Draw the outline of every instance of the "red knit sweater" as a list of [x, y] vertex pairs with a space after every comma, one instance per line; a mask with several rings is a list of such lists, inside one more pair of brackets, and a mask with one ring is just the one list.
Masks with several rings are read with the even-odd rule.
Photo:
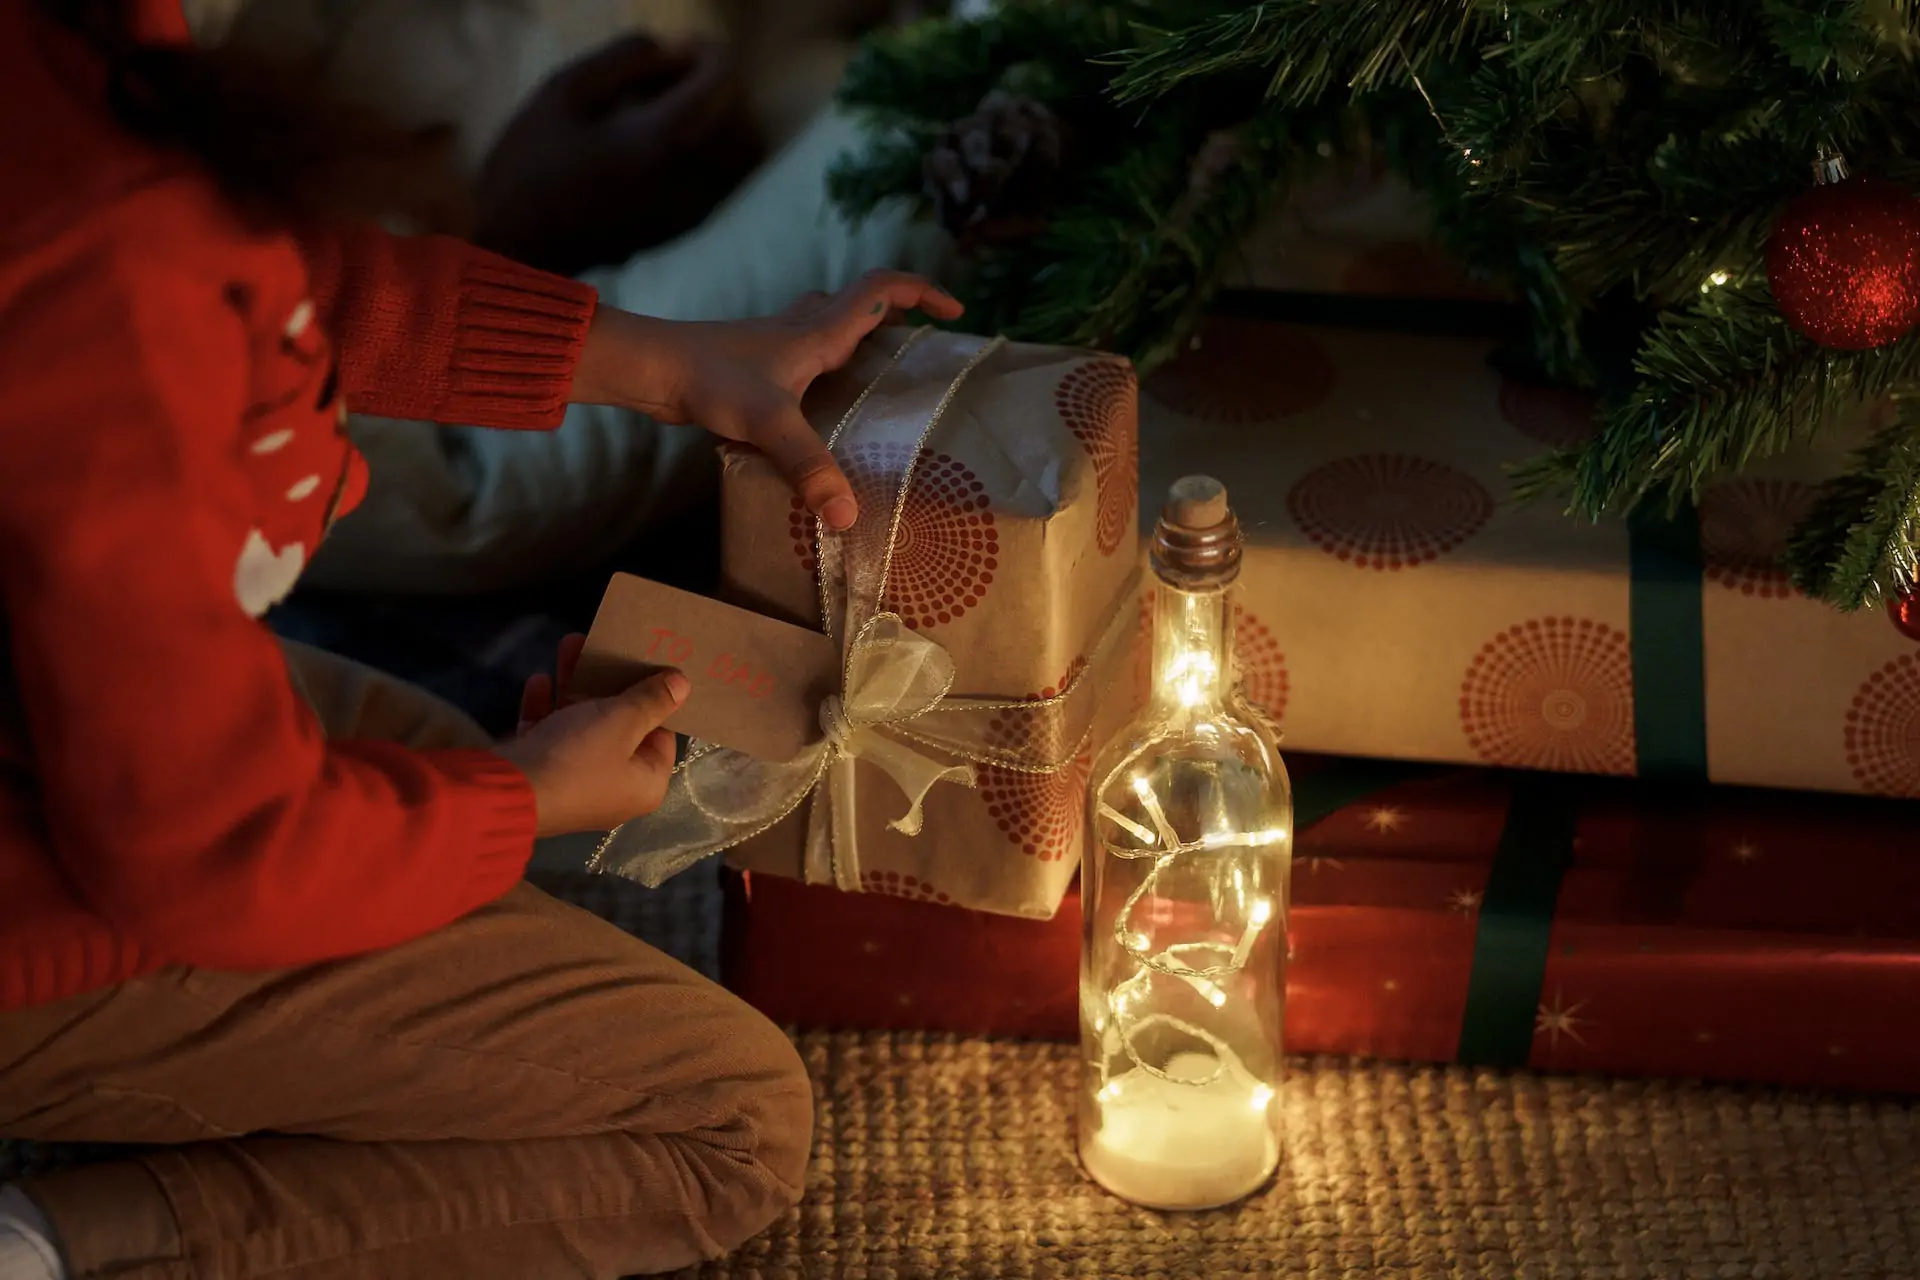
[[[325, 742], [260, 614], [286, 592], [328, 525], [364, 492], [364, 464], [341, 433], [343, 410], [527, 429], [557, 425], [596, 300], [591, 290], [442, 239], [400, 239], [363, 229], [296, 241], [247, 231], [187, 162], [140, 146], [114, 128], [86, 54], [14, 0], [0, 7], [0, 654], [0, 1009], [49, 1001], [174, 964], [247, 969], [307, 964], [397, 943], [437, 928], [501, 894], [522, 876], [535, 830], [531, 791], [517, 770], [487, 751], [414, 752], [381, 742]], [[158, 0], [138, 1], [177, 25]]]

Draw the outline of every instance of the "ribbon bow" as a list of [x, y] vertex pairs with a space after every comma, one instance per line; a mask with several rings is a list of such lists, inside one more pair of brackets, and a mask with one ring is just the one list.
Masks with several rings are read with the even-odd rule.
[[[1003, 344], [1000, 338], [981, 344], [955, 373], [950, 350], [930, 358], [900, 385], [875, 393], [927, 331], [914, 333], [855, 401], [827, 442], [833, 447], [845, 435], [909, 445], [894, 476], [885, 522], [863, 519], [844, 535], [816, 525], [821, 608], [830, 635], [842, 636], [842, 689], [824, 700], [819, 714], [823, 738], [788, 761], [763, 761], [705, 742], [693, 742], [658, 811], [608, 833], [589, 864], [656, 886], [686, 867], [771, 829], [811, 797], [803, 868], [806, 881], [859, 890], [859, 765], [864, 762], [884, 772], [901, 790], [907, 807], [888, 827], [910, 837], [922, 831], [925, 799], [942, 782], [974, 787], [976, 763], [1043, 775], [1060, 771], [1075, 757], [1086, 733], [1063, 730], [1061, 711], [1081, 679], [1050, 698], [1005, 700], [951, 697], [956, 665], [946, 649], [882, 607], [904, 505], [918, 457], [968, 375]], [[1057, 759], [990, 745], [988, 727], [992, 716], [1048, 718], [1028, 741], [1066, 748]], [[1131, 616], [1129, 590], [1116, 604], [1088, 665], [1098, 667]], [[1087, 699], [1076, 697], [1075, 709], [1087, 711]]]
[[924, 798], [942, 781], [972, 788], [976, 780], [972, 764], [938, 761], [888, 730], [935, 711], [950, 689], [955, 671], [951, 657], [941, 645], [906, 628], [897, 614], [876, 614], [849, 648], [845, 694], [826, 698], [819, 717], [827, 739], [821, 747], [829, 803], [812, 807], [806, 855], [807, 878], [811, 881], [831, 880], [842, 889], [858, 890], [858, 763], [863, 760], [881, 769], [897, 784], [909, 803], [905, 813], [888, 823], [891, 829], [913, 837], [922, 830]]

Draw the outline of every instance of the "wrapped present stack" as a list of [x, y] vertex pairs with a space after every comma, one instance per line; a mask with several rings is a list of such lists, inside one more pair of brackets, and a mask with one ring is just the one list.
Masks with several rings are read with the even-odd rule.
[[1137, 606], [1136, 378], [1127, 363], [1109, 356], [932, 332], [885, 329], [863, 346], [846, 369], [815, 384], [804, 407], [847, 471], [861, 506], [859, 522], [844, 535], [820, 529], [763, 455], [730, 452], [722, 474], [722, 579], [727, 598], [758, 613], [828, 632], [843, 648], [844, 685], [821, 713], [831, 747], [783, 764], [696, 747], [661, 811], [616, 833], [598, 856], [601, 867], [650, 880], [720, 848], [733, 866], [868, 895], [917, 895], [1004, 915], [1047, 919], [1055, 914], [1079, 864], [1090, 752], [1124, 720]]
[[[1237, 654], [1247, 694], [1279, 723], [1298, 790], [1287, 1039], [1295, 1051], [1893, 1090], [1920, 1090], [1920, 1039], [1896, 1015], [1920, 996], [1920, 830], [1908, 799], [1920, 793], [1920, 646], [1881, 611], [1844, 615], [1795, 593], [1778, 564], [1784, 538], [1834, 455], [1790, 456], [1717, 485], [1679, 519], [1585, 523], [1507, 498], [1507, 467], [1590, 431], [1591, 406], [1576, 394], [1506, 380], [1487, 359], [1495, 340], [1447, 330], [1446, 306], [1485, 298], [1450, 275], [1389, 182], [1330, 183], [1278, 221], [1242, 283], [1413, 300], [1434, 311], [1420, 332], [1300, 322], [1303, 298], [1270, 294], [1209, 321], [1190, 351], [1152, 377], [1140, 395], [1140, 484], [1131, 477], [1130, 395], [1114, 373], [1074, 374], [1002, 412], [1037, 423], [1039, 439], [1126, 439], [1090, 453], [1098, 511], [1196, 471], [1227, 478], [1249, 543], [1237, 600]], [[799, 882], [796, 836], [736, 858], [728, 912], [728, 981], [777, 1020], [808, 1025], [1076, 1037], [1079, 919], [1072, 874], [1084, 772], [1049, 775], [1044, 816], [982, 795], [989, 817], [930, 832], [848, 892]], [[1046, 638], [1048, 625], [1077, 638], [1120, 580], [1102, 548], [1131, 556], [1098, 519], [1027, 580], [1018, 605], [968, 604], [968, 624], [1019, 637], [996, 654], [1045, 653], [994, 688], [1044, 690], [1067, 651]], [[763, 550], [752, 593], [804, 614], [811, 578]], [[1073, 378], [1114, 380], [1097, 433], [1075, 428]], [[1134, 704], [1146, 678], [1138, 649], [1113, 687]], [[993, 883], [1044, 884], [1044, 892], [991, 893]], [[1048, 624], [1037, 615], [1060, 607], [1081, 620]]]
[[[1287, 1044], [1292, 1052], [1920, 1092], [1920, 1035], [1900, 1013], [1920, 997], [1920, 842], [1909, 807], [1893, 801], [1729, 788], [1691, 789], [1450, 766], [1404, 766], [1301, 755], [1292, 758], [1299, 823], [1289, 921]], [[1078, 1037], [1077, 962], [1081, 934], [1076, 891], [1052, 921], [1021, 920], [961, 909], [904, 885], [894, 898], [850, 895], [756, 874], [735, 883], [728, 903], [726, 981], [776, 1020], [809, 1026], [908, 1029], [1068, 1039]]]
[[1187, 470], [1232, 475], [1249, 545], [1240, 596], [1255, 643], [1248, 655], [1294, 748], [1317, 752], [1899, 796], [1920, 795], [1920, 676], [1915, 643], [1881, 612], [1840, 613], [1793, 591], [1777, 561], [1819, 478], [1837, 468], [1849, 441], [1772, 460], [1708, 488], [1697, 510], [1675, 520], [1576, 522], [1547, 500], [1521, 507], [1507, 497], [1508, 468], [1587, 430], [1591, 411], [1576, 394], [1507, 381], [1487, 363], [1493, 341], [1308, 326], [1246, 317], [1221, 318], [1200, 334], [1199, 345], [1153, 380], [1143, 416], [1143, 484], [1149, 491]]

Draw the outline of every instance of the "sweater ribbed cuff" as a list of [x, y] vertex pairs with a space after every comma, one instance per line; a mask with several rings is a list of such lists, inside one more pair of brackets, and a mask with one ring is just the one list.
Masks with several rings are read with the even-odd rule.
[[471, 250], [460, 283], [461, 306], [451, 354], [443, 421], [481, 421], [507, 428], [550, 430], [561, 422], [599, 295], [592, 286], [529, 268], [485, 251]]
[[472, 879], [482, 901], [492, 901], [524, 877], [538, 829], [535, 796], [527, 777], [516, 766], [489, 750], [460, 748], [431, 751], [435, 766], [470, 790], [467, 820]]

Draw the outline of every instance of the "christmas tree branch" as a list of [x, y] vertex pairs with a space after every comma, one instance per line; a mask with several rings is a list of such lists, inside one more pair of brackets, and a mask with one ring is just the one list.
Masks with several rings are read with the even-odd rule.
[[1168, 110], [1144, 122], [1126, 156], [1093, 179], [1070, 210], [1062, 210], [1028, 251], [1002, 257], [991, 269], [996, 280], [1018, 272], [1029, 273], [1024, 298], [1009, 335], [1036, 341], [1099, 346], [1127, 354], [1146, 372], [1170, 357], [1197, 325], [1200, 315], [1241, 245], [1276, 202], [1297, 166], [1300, 132], [1324, 133], [1337, 127], [1331, 120], [1277, 112], [1257, 116], [1233, 132], [1218, 134], [1195, 158], [1169, 171], [1167, 155], [1189, 156], [1193, 123]]
[[1810, 595], [1849, 610], [1900, 598], [1913, 590], [1920, 579], [1920, 563], [1916, 563], [1915, 540], [1920, 531], [1920, 429], [1910, 401], [1900, 401], [1896, 420], [1883, 428], [1856, 456], [1853, 470], [1824, 484], [1813, 508], [1796, 532], [1787, 556], [1795, 584]]
[[1142, 31], [1140, 47], [1120, 59], [1123, 67], [1112, 88], [1120, 102], [1138, 103], [1160, 98], [1192, 81], [1257, 69], [1268, 72], [1268, 95], [1291, 104], [1307, 104], [1336, 87], [1356, 92], [1400, 81], [1413, 67], [1423, 67], [1457, 50], [1469, 39], [1481, 0], [1376, 0], [1372, 3], [1324, 3], [1320, 0], [1268, 0], [1244, 5], [1176, 30]]
[[[1559, 492], [1582, 515], [1696, 493], [1709, 478], [1812, 437], [1850, 404], [1920, 381], [1920, 338], [1911, 335], [1875, 352], [1824, 351], [1793, 330], [1775, 308], [1765, 284], [1765, 244], [1780, 206], [1809, 187], [1808, 161], [1824, 147], [1844, 151], [1854, 172], [1919, 187], [1920, 0], [1277, 0], [1003, 0], [979, 20], [927, 23], [872, 39], [850, 70], [840, 98], [873, 124], [873, 149], [835, 167], [832, 194], [856, 216], [898, 196], [928, 205], [922, 156], [956, 154], [956, 129], [991, 90], [1043, 103], [1065, 127], [1065, 161], [1036, 234], [967, 242], [954, 284], [969, 304], [968, 325], [1033, 340], [1110, 346], [1150, 366], [1178, 349], [1249, 234], [1289, 185], [1359, 135], [1374, 141], [1433, 206], [1438, 237], [1479, 276], [1511, 288], [1531, 312], [1535, 364], [1547, 374], [1602, 393], [1600, 430], [1585, 448], [1542, 459], [1520, 472], [1522, 493]], [[1848, 608], [1909, 583], [1914, 561], [1914, 432], [1896, 425], [1828, 488], [1795, 549], [1808, 588]]]
[[899, 198], [918, 198], [923, 184], [923, 158], [930, 141], [927, 129], [902, 122], [885, 132], [876, 129], [871, 133], [868, 148], [864, 153], [842, 155], [830, 167], [826, 178], [829, 195], [857, 226], [885, 202]]
[[[1569, 493], [1569, 513], [1590, 517], [1631, 507], [1646, 498], [1674, 504], [1698, 496], [1708, 480], [1803, 441], [1828, 424], [1837, 410], [1877, 399], [1920, 378], [1920, 334], [1869, 352], [1839, 352], [1817, 347], [1789, 329], [1763, 291], [1726, 290], [1684, 313], [1665, 315], [1647, 337], [1636, 366], [1640, 378], [1628, 394], [1604, 407], [1597, 436], [1583, 448], [1555, 453], [1518, 469], [1515, 490], [1524, 500], [1550, 492]], [[1793, 561], [1806, 590], [1845, 609], [1909, 589], [1913, 573], [1913, 504], [1920, 499], [1920, 430], [1905, 416], [1887, 429], [1859, 456], [1855, 471], [1830, 484], [1796, 540]]]

